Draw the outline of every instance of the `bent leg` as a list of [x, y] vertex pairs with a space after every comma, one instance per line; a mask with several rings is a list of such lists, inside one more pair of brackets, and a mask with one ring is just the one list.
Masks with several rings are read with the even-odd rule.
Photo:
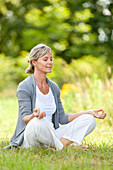
[[28, 148], [34, 146], [40, 147], [38, 146], [44, 147], [49, 146], [54, 147], [58, 150], [60, 150], [64, 147], [63, 146], [59, 139], [55, 136], [53, 131], [49, 124], [49, 123], [46, 119], [42, 118], [44, 119], [33, 118], [27, 125], [24, 133], [24, 139], [22, 148], [23, 147]]
[[56, 136], [57, 136], [64, 145], [67, 146], [72, 143], [75, 143], [77, 145], [81, 145], [81, 143], [84, 137], [86, 136], [93, 131], [96, 126], [96, 122], [95, 118], [91, 115], [87, 114], [88, 115], [84, 115], [80, 116], [72, 121], [73, 122], [68, 123], [68, 124], [61, 127], [56, 130], [55, 131]]

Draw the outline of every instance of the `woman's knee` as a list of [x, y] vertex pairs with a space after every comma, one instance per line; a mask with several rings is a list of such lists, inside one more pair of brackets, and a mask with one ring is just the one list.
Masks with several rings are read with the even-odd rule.
[[87, 124], [92, 125], [95, 129], [96, 125], [96, 121], [93, 115], [87, 114], [85, 114], [81, 116], [81, 120], [86, 122]]
[[44, 119], [42, 118], [43, 119], [39, 119], [36, 117], [32, 119], [30, 123], [33, 128], [42, 128], [46, 126], [46, 123]]
[[24, 139], [30, 141], [30, 140], [33, 141], [38, 139], [40, 135], [41, 133], [41, 135], [45, 133], [46, 133], [47, 126], [46, 125], [45, 121], [43, 119], [39, 119], [35, 117], [36, 118], [34, 118], [31, 120], [30, 121], [27, 125], [25, 130], [24, 133]]
[[35, 133], [41, 132], [39, 131], [45, 129], [46, 124], [45, 120], [41, 119], [39, 119], [36, 117], [31, 120], [30, 121], [27, 125], [26, 128], [27, 133], [28, 132], [32, 131], [33, 132], [37, 132]]
[[93, 115], [87, 114], [87, 118], [90, 125], [91, 124], [93, 127], [94, 129], [96, 126], [96, 120]]

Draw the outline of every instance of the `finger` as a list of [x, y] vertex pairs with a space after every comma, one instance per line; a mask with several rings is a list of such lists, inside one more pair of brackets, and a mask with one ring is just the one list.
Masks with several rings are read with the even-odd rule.
[[40, 119], [46, 116], [46, 113], [45, 112], [41, 112], [39, 115], [39, 119]]
[[97, 112], [101, 112], [104, 113], [104, 110], [102, 109], [97, 109]]
[[38, 117], [40, 120], [41, 116], [41, 112]]
[[101, 119], [104, 119], [106, 117], [106, 113], [103, 113], [98, 116], [101, 116], [97, 118]]
[[38, 112], [39, 110], [39, 108], [35, 108], [34, 111], [34, 112]]
[[37, 117], [39, 117], [39, 113], [35, 112], [34, 111], [34, 116]]
[[39, 110], [36, 108], [35, 107], [34, 112], [37, 112]]
[[39, 117], [40, 109], [38, 108], [39, 109], [35, 108], [34, 111], [34, 115], [35, 117]]
[[105, 118], [107, 114], [106, 112], [104, 118]]
[[40, 109], [38, 107], [37, 113], [40, 114]]
[[38, 117], [40, 120], [42, 118], [40, 114]]
[[102, 113], [101, 119], [104, 119], [106, 117], [106, 113], [104, 113], [103, 115]]
[[43, 113], [43, 117], [46, 117], [46, 113], [44, 111]]
[[40, 113], [38, 118], [40, 119], [43, 118], [43, 112]]
[[100, 119], [101, 119], [103, 113], [101, 114], [96, 113], [95, 115], [94, 113], [94, 117]]
[[37, 114], [33, 114], [35, 115], [33, 116], [38, 118], [39, 116], [39, 114], [35, 113]]
[[99, 115], [95, 115], [95, 117], [100, 119], [101, 118], [101, 114], [97, 114]]

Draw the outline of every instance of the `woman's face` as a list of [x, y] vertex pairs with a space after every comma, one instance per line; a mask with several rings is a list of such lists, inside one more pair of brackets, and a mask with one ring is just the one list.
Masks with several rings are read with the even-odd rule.
[[48, 51], [45, 55], [37, 59], [39, 60], [35, 61], [35, 70], [36, 68], [38, 72], [39, 71], [48, 74], [46, 73], [51, 73], [52, 71], [53, 61], [52, 52], [50, 51]]

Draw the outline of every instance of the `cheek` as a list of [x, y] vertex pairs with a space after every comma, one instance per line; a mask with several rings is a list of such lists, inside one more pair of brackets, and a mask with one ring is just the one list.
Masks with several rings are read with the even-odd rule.
[[46, 64], [44, 63], [39, 63], [41, 64], [37, 65], [37, 69], [41, 71], [45, 71], [46, 67]]
[[37, 67], [44, 67], [45, 65], [45, 63], [43, 62], [38, 62], [37, 65]]

